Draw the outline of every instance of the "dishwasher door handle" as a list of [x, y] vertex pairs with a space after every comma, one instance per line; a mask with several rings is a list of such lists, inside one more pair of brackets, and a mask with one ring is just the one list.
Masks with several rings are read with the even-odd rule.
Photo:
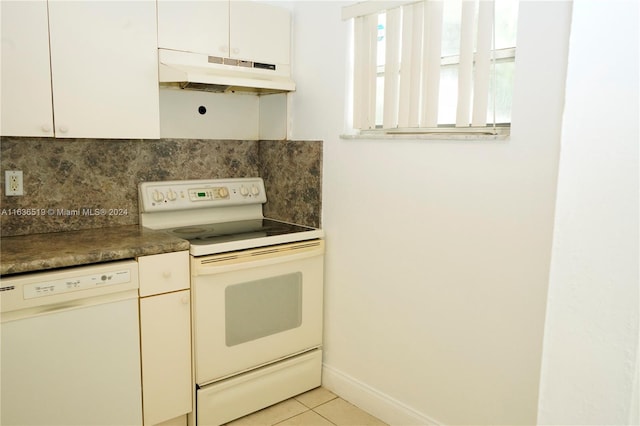
[[122, 292], [103, 295], [52, 304], [33, 307], [1, 313], [1, 322], [13, 321], [32, 317], [46, 315], [99, 305], [130, 299], [138, 299], [138, 290], [128, 290]]

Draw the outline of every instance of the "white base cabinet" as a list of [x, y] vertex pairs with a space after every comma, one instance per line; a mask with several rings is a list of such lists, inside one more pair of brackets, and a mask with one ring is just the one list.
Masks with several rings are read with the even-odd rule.
[[143, 416], [145, 426], [157, 425], [192, 412], [191, 327], [189, 276], [189, 255], [187, 251], [138, 257], [140, 280], [140, 323], [142, 374]]

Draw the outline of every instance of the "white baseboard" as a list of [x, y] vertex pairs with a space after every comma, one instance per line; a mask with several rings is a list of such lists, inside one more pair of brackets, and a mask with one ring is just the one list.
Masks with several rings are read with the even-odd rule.
[[355, 405], [386, 423], [393, 426], [441, 425], [442, 424], [417, 411], [395, 399], [348, 375], [337, 369], [323, 363], [322, 380], [322, 385], [326, 388], [342, 398]]

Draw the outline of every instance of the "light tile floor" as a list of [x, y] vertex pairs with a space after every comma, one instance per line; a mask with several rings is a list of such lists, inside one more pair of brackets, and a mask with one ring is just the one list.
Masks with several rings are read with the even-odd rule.
[[226, 426], [271, 426], [275, 425], [282, 426], [386, 426], [383, 422], [339, 397], [323, 387], [320, 387], [231, 422]]

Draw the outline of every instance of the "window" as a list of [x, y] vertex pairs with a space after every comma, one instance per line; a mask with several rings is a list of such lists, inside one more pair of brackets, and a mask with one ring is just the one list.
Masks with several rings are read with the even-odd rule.
[[516, 0], [442, 0], [406, 1], [368, 1], [343, 8], [343, 19], [354, 19], [353, 127], [365, 133], [382, 130], [387, 133], [451, 132], [497, 134], [499, 127], [508, 127], [510, 123], [516, 43], [516, 28], [518, 5]]

